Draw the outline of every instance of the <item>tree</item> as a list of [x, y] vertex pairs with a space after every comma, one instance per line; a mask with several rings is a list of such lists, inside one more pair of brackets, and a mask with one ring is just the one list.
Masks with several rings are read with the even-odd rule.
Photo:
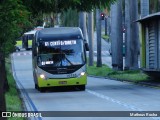
[[142, 18], [148, 15], [149, 15], [149, 0], [142, 0], [140, 1], [141, 3], [140, 2], [141, 10], [141, 16]]
[[150, 12], [151, 14], [156, 12], [160, 11], [160, 0], [149, 0], [150, 7], [148, 8], [150, 8]]
[[80, 12], [79, 15], [79, 26], [81, 29], [85, 40], [87, 40], [87, 32], [86, 19], [86, 12]]
[[[1, 65], [4, 60], [5, 63], [5, 56], [10, 53], [14, 50], [15, 41], [21, 34], [24, 30], [28, 29], [31, 25], [29, 21], [33, 20], [32, 23], [37, 15], [43, 15], [43, 13], [52, 13], [50, 12], [58, 13], [68, 9], [69, 8], [73, 9], [77, 9], [79, 11], [89, 11], [93, 9], [94, 8], [98, 8], [103, 7], [105, 8], [111, 4], [114, 0], [70, 0], [66, 2], [67, 1], [57, 0], [26, 0], [22, 2], [22, 0], [0, 0], [0, 44], [0, 83], [0, 107], [0, 111], [6, 111], [4, 93], [3, 89], [5, 76], [4, 75], [2, 71], [5, 71], [5, 67]], [[28, 17], [30, 11], [30, 20]]]
[[101, 52], [101, 15], [100, 17], [101, 12], [100, 9], [96, 9], [96, 25], [97, 39], [97, 67], [102, 67], [102, 63]]
[[77, 27], [78, 25], [79, 15], [77, 11], [77, 10], [68, 9], [67, 11], [63, 11], [61, 14], [61, 25], [64, 26], [71, 26], [69, 27], [73, 26], [71, 27]]
[[52, 11], [55, 15], [55, 13], [63, 13], [63, 12], [68, 10], [69, 9], [76, 10], [78, 12], [86, 11], [89, 12], [94, 9], [97, 8], [105, 8], [110, 6], [115, 0], [86, 0], [88, 1], [84, 0], [68, 0], [67, 2], [62, 0], [27, 0], [23, 1], [24, 2], [22, 3], [26, 6], [27, 10], [31, 12], [32, 13], [30, 18], [34, 20], [36, 19], [34, 19], [37, 15], [42, 14], [50, 14]]
[[112, 66], [113, 70], [123, 70], [123, 56], [122, 52], [123, 48], [123, 39], [122, 24], [122, 1], [120, 0], [118, 0], [116, 3], [111, 6], [111, 43], [112, 59]]
[[136, 0], [125, 0], [125, 22], [126, 26], [125, 24], [126, 34], [124, 35], [126, 35], [125, 39], [126, 45], [125, 43], [126, 48], [125, 57], [125, 69], [136, 70], [139, 68], [138, 65], [138, 57], [140, 45], [139, 44], [138, 27], [138, 23], [133, 21], [136, 21], [138, 18], [138, 1]]
[[[1, 81], [0, 86], [0, 113], [2, 111], [6, 111], [5, 95], [4, 88], [5, 77], [0, 77], [0, 83]], [[3, 57], [4, 59], [3, 53], [2, 55], [0, 51], [0, 76], [4, 75], [4, 70], [3, 72], [4, 68], [4, 64], [3, 66], [4, 61]], [[6, 120], [6, 118], [3, 119]]]
[[105, 22], [105, 35], [109, 35], [109, 25], [110, 27], [109, 20], [109, 11], [107, 7], [104, 11], [105, 11], [105, 20], [104, 18]]
[[69, 8], [80, 11], [90, 11], [95, 8], [106, 8], [108, 7], [109, 9], [110, 5], [116, 0], [86, 0], [88, 1], [84, 0], [68, 0], [67, 2], [62, 0], [28, 0], [24, 1], [24, 3], [27, 7], [29, 10], [30, 11], [31, 11], [35, 14], [40, 13], [38, 12], [47, 13], [53, 12], [56, 13], [61, 12], [69, 9]]
[[93, 16], [93, 12], [92, 10], [89, 14], [88, 12], [88, 33], [89, 47], [89, 66], [93, 66], [93, 58], [94, 60], [93, 55], [93, 42], [94, 36], [93, 38], [94, 34], [94, 21]]
[[126, 30], [125, 35], [125, 68], [126, 70], [130, 68], [130, 58], [131, 60], [130, 56], [131, 58], [130, 53], [130, 49], [129, 51], [130, 48], [128, 47], [132, 46], [130, 44], [131, 28], [130, 24], [131, 20], [130, 15], [130, 5], [129, 7], [130, 3], [129, 0], [125, 0], [125, 32]]
[[107, 23], [107, 17], [105, 17], [105, 35], [109, 35], [106, 33], [108, 33], [107, 29], [108, 27], [108, 23], [107, 25], [108, 21]]
[[29, 24], [28, 20], [27, 22], [28, 12], [24, 9], [26, 8], [22, 5], [22, 1], [16, 0], [7, 0], [5, 1], [1, 1], [0, 6], [0, 97], [0, 111], [6, 111], [5, 101], [4, 90], [5, 92], [4, 87], [5, 83], [7, 76], [6, 78], [5, 67], [5, 57], [11, 52], [15, 49], [15, 42], [16, 38], [18, 38], [23, 30], [23, 28]]

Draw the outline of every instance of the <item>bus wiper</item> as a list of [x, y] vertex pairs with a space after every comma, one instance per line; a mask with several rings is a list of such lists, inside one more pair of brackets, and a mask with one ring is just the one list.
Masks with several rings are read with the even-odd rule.
[[65, 56], [65, 58], [67, 61], [68, 62], [72, 65], [74, 64], [67, 58], [65, 53], [63, 53]]

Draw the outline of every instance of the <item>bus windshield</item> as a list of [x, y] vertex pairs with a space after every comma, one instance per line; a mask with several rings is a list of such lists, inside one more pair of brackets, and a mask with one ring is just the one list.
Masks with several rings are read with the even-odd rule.
[[38, 56], [37, 58], [38, 62], [38, 66], [58, 67], [69, 66], [80, 65], [84, 64], [85, 60], [84, 58], [83, 43], [82, 39], [77, 39], [79, 40], [66, 40], [48, 41], [40, 41], [38, 47]]

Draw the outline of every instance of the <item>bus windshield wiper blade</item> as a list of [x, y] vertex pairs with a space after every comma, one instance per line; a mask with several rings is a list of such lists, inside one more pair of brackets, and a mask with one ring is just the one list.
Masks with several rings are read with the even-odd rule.
[[65, 56], [65, 57], [68, 62], [72, 65], [74, 64], [66, 57], [66, 53]]
[[68, 62], [72, 65], [74, 64], [67, 58], [65, 53], [63, 51], [63, 53], [65, 56], [65, 58], [67, 61]]

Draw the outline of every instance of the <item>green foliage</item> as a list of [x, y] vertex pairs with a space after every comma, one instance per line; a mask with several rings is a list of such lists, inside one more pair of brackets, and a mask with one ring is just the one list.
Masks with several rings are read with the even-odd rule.
[[71, 26], [69, 27], [73, 26], [71, 27], [77, 27], [78, 26], [78, 22], [79, 16], [78, 18], [79, 15], [77, 11], [76, 10], [68, 9], [68, 10], [61, 13], [61, 25], [64, 26]]
[[23, 29], [27, 28], [25, 27], [30, 25], [30, 24], [28, 20], [28, 14], [29, 14], [26, 10], [24, 6], [22, 5], [22, 1], [20, 0], [6, 0], [2, 2], [1, 1], [0, 8], [0, 44], [0, 51], [4, 51], [6, 55], [7, 54], [13, 50], [16, 42], [15, 41], [21, 34], [23, 30]]
[[110, 8], [110, 5], [116, 0], [77, 0], [80, 2], [73, 2], [71, 7], [72, 9], [76, 9], [80, 11], [90, 11], [96, 8]]
[[111, 73], [108, 74], [108, 76], [114, 78], [122, 80], [127, 80], [135, 82], [144, 81], [150, 80], [149, 79], [149, 77], [145, 74], [138, 70], [137, 71], [131, 70], [127, 71], [115, 71]]
[[[23, 111], [22, 102], [19, 96], [19, 94], [16, 88], [16, 84], [12, 75], [11, 68], [11, 64], [10, 59], [7, 58], [6, 61], [7, 78], [8, 79], [9, 87], [10, 88], [9, 91], [7, 91], [6, 95], [5, 93], [6, 101], [7, 111]], [[8, 120], [25, 120], [25, 118], [8, 118]]]
[[105, 40], [109, 39], [109, 36], [108, 35], [104, 35], [103, 33], [102, 38]]
[[[32, 28], [36, 26], [42, 26], [43, 24], [43, 14], [41, 13], [36, 14], [38, 15], [30, 14], [29, 20], [32, 24], [33, 25], [29, 27]], [[27, 29], [27, 31], [28, 31], [28, 30]]]
[[40, 13], [38, 12], [46, 13], [50, 13], [51, 11], [55, 13], [57, 13], [70, 9], [68, 8], [74, 9], [78, 11], [90, 11], [95, 8], [103, 8], [110, 7], [110, 5], [116, 0], [25, 0], [24, 3], [24, 4], [28, 6], [29, 10], [31, 11], [35, 14]]
[[[108, 7], [109, 8], [112, 3], [117, 0], [23, 0], [23, 5], [25, 5], [28, 11], [29, 11], [33, 14], [30, 15], [30, 20], [34, 26], [41, 25], [38, 23], [42, 23], [43, 15], [45, 14], [49, 14], [53, 13], [54, 15], [58, 13], [63, 13], [63, 15], [68, 13], [68, 11], [74, 10], [78, 12], [81, 11], [90, 11], [96, 8], [104, 8]], [[68, 19], [64, 21], [62, 21], [62, 25], [67, 26], [77, 26], [77, 17], [75, 12], [72, 13], [75, 15], [70, 18], [75, 19], [70, 21]], [[51, 26], [53, 26], [52, 23], [53, 18], [52, 18]], [[71, 15], [65, 15], [65, 17], [69, 16]], [[72, 23], [71, 25], [71, 21], [75, 21]], [[63, 11], [67, 11], [66, 13]]]
[[87, 66], [87, 73], [90, 75], [96, 76], [107, 77], [116, 79], [121, 80], [126, 80], [134, 82], [146, 81], [149, 80], [149, 77], [145, 74], [142, 72], [138, 70], [136, 71], [113, 71], [112, 69], [105, 65], [102, 65], [102, 67], [96, 67], [96, 63], [94, 63], [94, 66]]
[[106, 77], [108, 73], [109, 74], [113, 72], [112, 69], [111, 69], [107, 66], [106, 65], [102, 65], [102, 67], [96, 67], [96, 63], [94, 61], [94, 66], [87, 66], [87, 72], [89, 75], [98, 76]]
[[150, 10], [150, 15], [152, 13], [159, 12], [160, 10], [160, 1], [158, 0], [149, 0], [150, 4], [150, 8], [149, 6]]
[[[22, 33], [32, 27], [32, 24], [36, 26], [42, 24], [43, 13], [49, 13], [53, 12], [55, 13], [59, 13], [63, 11], [67, 11], [69, 8], [72, 9], [79, 11], [90, 11], [95, 8], [105, 8], [111, 6], [109, 5], [115, 1], [116, 0], [70, 0], [66, 1], [62, 0], [14, 0], [2, 0], [4, 1], [0, 1], [0, 45], [0, 51], [5, 51], [6, 55], [14, 49], [15, 41]], [[73, 26], [76, 26], [77, 23], [74, 23]], [[30, 13], [28, 12], [29, 10], [30, 12]]]

